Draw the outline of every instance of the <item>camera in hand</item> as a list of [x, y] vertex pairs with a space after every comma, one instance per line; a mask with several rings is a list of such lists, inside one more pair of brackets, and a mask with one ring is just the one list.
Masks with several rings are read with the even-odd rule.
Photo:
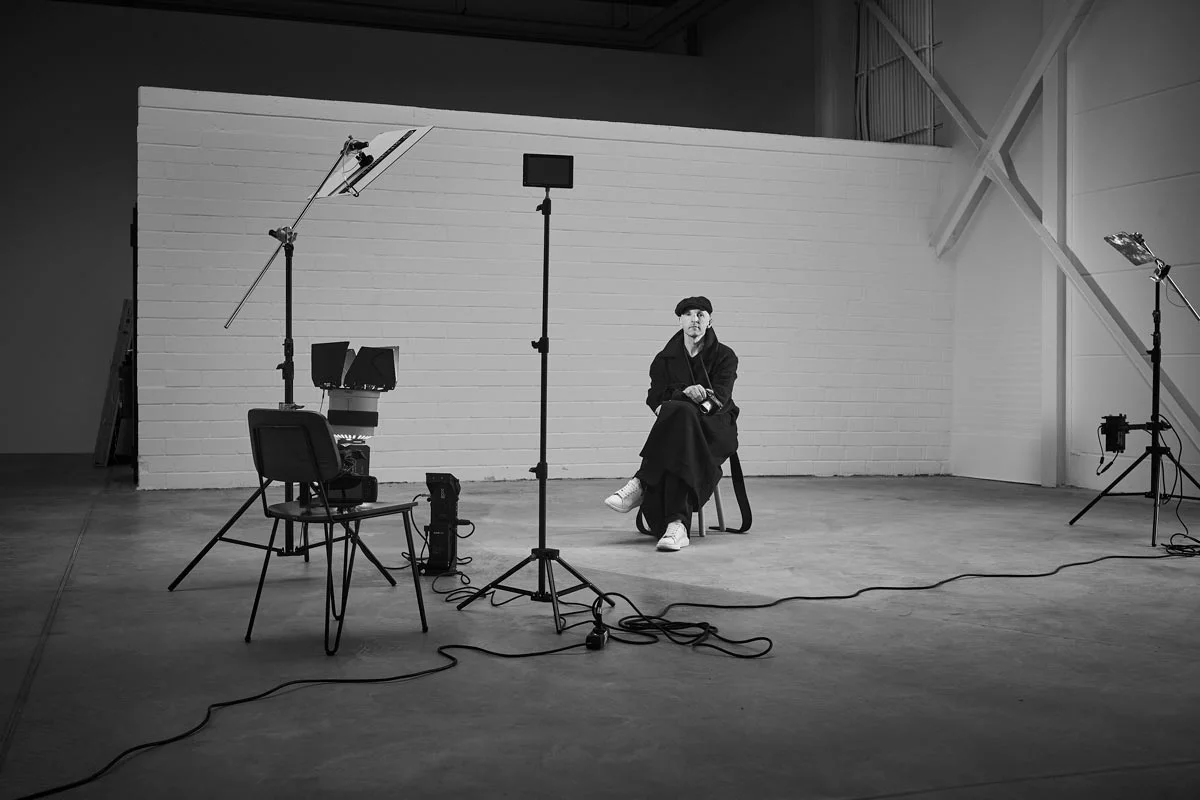
[[706, 398], [697, 404], [702, 414], [712, 414], [723, 408], [723, 404], [718, 400], [714, 392], [708, 388]]

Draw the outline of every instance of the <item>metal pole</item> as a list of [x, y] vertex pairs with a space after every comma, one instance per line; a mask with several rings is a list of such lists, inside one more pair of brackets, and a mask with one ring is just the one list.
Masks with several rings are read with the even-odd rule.
[[[295, 232], [289, 229], [286, 233], [283, 245], [285, 256], [285, 336], [283, 345], [284, 360], [279, 366], [283, 373], [284, 387], [284, 397], [283, 408], [291, 410], [294, 406], [294, 379], [293, 302], [293, 260]], [[290, 520], [285, 520], [284, 554], [294, 553], [294, 523]], [[285, 485], [285, 502], [294, 501], [294, 484], [288, 481]]]
[[1150, 427], [1151, 437], [1151, 483], [1150, 494], [1153, 498], [1154, 504], [1152, 527], [1151, 547], [1156, 546], [1162, 488], [1160, 479], [1161, 461], [1160, 432], [1160, 416], [1161, 346], [1161, 281], [1155, 281], [1155, 305], [1153, 313], [1153, 321], [1152, 346], [1149, 352], [1152, 364], [1152, 403]]
[[[539, 348], [541, 355], [540, 438], [539, 462], [536, 468], [539, 482], [539, 548], [546, 549], [546, 485], [548, 468], [547, 457], [548, 353], [549, 349], [548, 328], [549, 254], [551, 202], [549, 188], [545, 188], [545, 200], [537, 208], [544, 216], [543, 287], [542, 327]], [[539, 594], [545, 595], [545, 582], [548, 565], [544, 560], [539, 560]]]

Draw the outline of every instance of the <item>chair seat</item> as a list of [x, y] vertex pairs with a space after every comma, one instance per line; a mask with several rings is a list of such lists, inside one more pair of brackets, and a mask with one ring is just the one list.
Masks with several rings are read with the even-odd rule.
[[[355, 521], [405, 512], [418, 505], [414, 501], [400, 503], [378, 502], [366, 502], [350, 507], [343, 508], [331, 507], [333, 521], [338, 522]], [[305, 522], [327, 522], [325, 507], [319, 504], [303, 503], [297, 501], [267, 505], [267, 513], [269, 517]]]

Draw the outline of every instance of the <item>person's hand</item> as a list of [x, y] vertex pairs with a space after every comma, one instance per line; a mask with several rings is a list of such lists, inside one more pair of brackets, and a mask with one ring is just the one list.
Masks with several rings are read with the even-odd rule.
[[684, 394], [692, 401], [698, 403], [702, 402], [707, 396], [707, 391], [703, 386], [697, 385], [692, 385], [683, 390]]

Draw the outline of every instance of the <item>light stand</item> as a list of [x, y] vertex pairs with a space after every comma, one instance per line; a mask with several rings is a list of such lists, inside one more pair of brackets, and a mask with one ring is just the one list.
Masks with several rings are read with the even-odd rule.
[[[1193, 315], [1200, 322], [1200, 315], [1169, 275], [1171, 267], [1152, 253], [1139, 233], [1120, 232], [1103, 238], [1136, 266], [1153, 262], [1156, 267], [1152, 280], [1155, 284], [1155, 301], [1153, 315], [1152, 347], [1147, 351], [1151, 358], [1152, 374], [1152, 401], [1150, 422], [1132, 425], [1119, 423], [1122, 435], [1125, 430], [1144, 429], [1151, 434], [1151, 443], [1141, 455], [1067, 523], [1072, 525], [1105, 496], [1139, 495], [1154, 499], [1151, 536], [1151, 546], [1157, 546], [1157, 533], [1162, 495], [1161, 469], [1164, 456], [1178, 471], [1200, 489], [1200, 484], [1175, 457], [1169, 446], [1161, 444], [1161, 433], [1172, 426], [1160, 417], [1161, 383], [1161, 301], [1162, 285], [1164, 280], [1177, 292]], [[1111, 490], [1148, 457], [1151, 461], [1151, 484], [1148, 492], [1115, 492]], [[1182, 493], [1178, 496], [1183, 499], [1200, 500]], [[1109, 426], [1110, 420], [1106, 419], [1105, 424]]]
[[[284, 410], [300, 408], [294, 401], [293, 280], [293, 260], [297, 227], [315, 200], [319, 198], [356, 196], [430, 131], [432, 126], [399, 129], [378, 134], [369, 142], [347, 138], [326, 175], [292, 224], [267, 232], [280, 243], [223, 326], [228, 329], [281, 251], [285, 259], [285, 332], [283, 346], [284, 360], [275, 368], [281, 370], [284, 383], [284, 398], [278, 407]], [[262, 486], [258, 492], [250, 496], [218, 532], [171, 583], [168, 588], [172, 592], [219, 540], [260, 549], [269, 549], [264, 545], [224, 536], [263, 492]], [[284, 542], [282, 546], [268, 548], [280, 556], [303, 556], [307, 562], [311, 545], [306, 541], [297, 547], [295, 540], [293, 523], [289, 519], [284, 526]], [[286, 502], [295, 500], [295, 483], [288, 482], [284, 486]], [[369, 558], [382, 570], [382, 565], [368, 553]]]
[[[550, 188], [573, 188], [573, 156], [524, 154], [524, 185], [545, 188], [545, 199], [537, 208], [544, 216], [542, 319], [541, 339], [530, 343], [541, 355], [540, 432], [540, 459], [538, 465], [528, 470], [537, 476], [539, 483], [539, 543], [526, 558], [477, 591], [457, 606], [459, 610], [493, 590], [498, 589], [527, 596], [532, 600], [552, 603], [556, 633], [562, 634], [566, 624], [559, 610], [559, 597], [587, 588], [604, 598], [610, 606], [615, 604], [593, 584], [561, 558], [559, 550], [547, 547], [546, 530], [547, 434], [547, 416], [549, 268], [549, 247], [551, 207]], [[538, 581], [536, 590], [506, 585], [502, 582], [536, 560], [538, 567]], [[554, 586], [553, 563], [558, 563], [580, 582], [570, 588], [559, 590]]]
[[[284, 251], [285, 269], [285, 334], [283, 344], [284, 361], [275, 368], [281, 371], [284, 384], [284, 400], [278, 407], [285, 410], [301, 408], [294, 403], [294, 379], [293, 300], [293, 259], [295, 242], [297, 237], [296, 229], [306, 213], [320, 193], [316, 192], [310, 197], [298, 216], [291, 225], [267, 231], [270, 236], [278, 240], [279, 244], [224, 325], [225, 330], [229, 328], [280, 252]], [[293, 521], [287, 520], [284, 527], [284, 544], [278, 551], [279, 556], [307, 555], [307, 547], [295, 548]], [[363, 150], [353, 138], [348, 138], [320, 185], [326, 184], [353, 149]], [[295, 486], [289, 482], [284, 485], [284, 502], [292, 502], [295, 498]], [[239, 514], [229, 523], [235, 522]]]

